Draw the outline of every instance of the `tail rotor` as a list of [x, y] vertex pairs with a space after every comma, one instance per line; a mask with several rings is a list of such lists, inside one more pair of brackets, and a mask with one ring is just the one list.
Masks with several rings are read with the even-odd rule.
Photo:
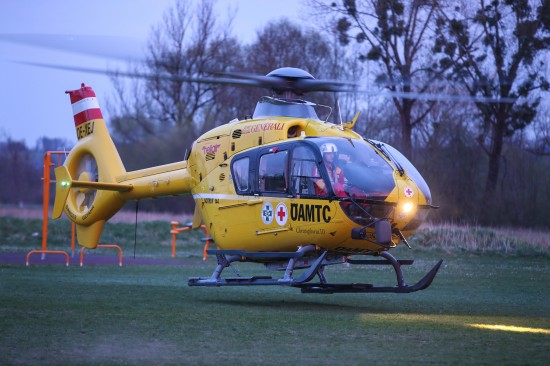
[[[84, 154], [80, 161], [75, 175], [79, 181], [99, 182], [99, 179], [97, 163], [91, 154]], [[72, 198], [76, 211], [82, 213], [89, 210], [95, 200], [97, 189], [84, 187], [73, 188]]]

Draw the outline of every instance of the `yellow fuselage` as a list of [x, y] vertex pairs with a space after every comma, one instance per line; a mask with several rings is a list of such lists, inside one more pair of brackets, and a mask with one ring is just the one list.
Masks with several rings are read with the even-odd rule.
[[[278, 117], [234, 122], [215, 129], [205, 134], [195, 142], [188, 163], [189, 173], [198, 183], [191, 191], [202, 215], [203, 220], [216, 243], [223, 249], [238, 249], [248, 251], [295, 251], [298, 246], [314, 244], [329, 250], [350, 253], [356, 253], [381, 250], [374, 237], [374, 229], [368, 230], [369, 234], [365, 240], [351, 239], [351, 229], [359, 226], [348, 218], [341, 208], [340, 203], [335, 199], [306, 198], [290, 195], [237, 195], [230, 167], [232, 158], [239, 152], [277, 145], [286, 141], [303, 139], [312, 136], [335, 136], [355, 140], [362, 140], [361, 136], [350, 130], [337, 125], [314, 120]], [[401, 205], [407, 202], [417, 205], [426, 205], [426, 199], [421, 193], [408, 198], [400, 197], [400, 193], [407, 187], [412, 187], [416, 192], [420, 192], [415, 183], [406, 174], [402, 176], [394, 170], [395, 187], [384, 202], [394, 203], [391, 218], [392, 225], [404, 229], [414, 216], [414, 211], [407, 213], [401, 212]], [[285, 215], [281, 220], [274, 219], [267, 223], [261, 218], [266, 204], [270, 202], [274, 216]], [[297, 137], [288, 139], [288, 131], [293, 126], [298, 127]], [[394, 235], [394, 243], [400, 242], [400, 238]], [[406, 237], [413, 232], [402, 231]], [[286, 209], [277, 210], [282, 204]]]

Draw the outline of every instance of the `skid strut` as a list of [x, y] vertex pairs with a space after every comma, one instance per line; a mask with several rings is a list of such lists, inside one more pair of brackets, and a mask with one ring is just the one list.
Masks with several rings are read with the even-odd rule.
[[[301, 247], [295, 252], [248, 252], [237, 250], [209, 250], [208, 253], [216, 256], [218, 263], [211, 277], [201, 278], [197, 277], [189, 278], [188, 286], [206, 286], [210, 287], [229, 286], [281, 285], [300, 288], [303, 293], [355, 293], [378, 292], [407, 293], [423, 290], [430, 286], [442, 263], [442, 259], [419, 281], [412, 286], [406, 285], [401, 266], [413, 264], [413, 260], [398, 260], [388, 252], [379, 253], [383, 260], [356, 260], [341, 256], [330, 255], [327, 251], [313, 253], [314, 257], [305, 257], [306, 255], [316, 251], [315, 245]], [[324, 273], [324, 266], [342, 263], [369, 265], [391, 265], [396, 273], [397, 286], [376, 286], [366, 283], [330, 283]], [[251, 276], [221, 277], [223, 270], [235, 262], [258, 262], [266, 264], [285, 261], [284, 274], [281, 278], [274, 278], [270, 276]], [[298, 278], [293, 277], [294, 270], [298, 268], [307, 268]], [[319, 282], [311, 282], [317, 275]]]

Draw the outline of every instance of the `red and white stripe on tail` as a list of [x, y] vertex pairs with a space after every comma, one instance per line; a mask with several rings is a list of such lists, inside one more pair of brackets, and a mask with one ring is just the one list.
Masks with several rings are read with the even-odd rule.
[[82, 83], [81, 88], [79, 89], [66, 91], [65, 93], [70, 95], [70, 99], [72, 106], [76, 131], [78, 140], [90, 135], [93, 134], [95, 121], [103, 118], [95, 93], [92, 88]]

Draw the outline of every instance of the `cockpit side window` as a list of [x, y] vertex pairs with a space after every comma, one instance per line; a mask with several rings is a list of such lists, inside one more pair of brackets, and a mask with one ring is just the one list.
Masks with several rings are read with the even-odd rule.
[[322, 178], [317, 167], [315, 155], [311, 148], [305, 145], [297, 147], [293, 150], [290, 171], [291, 193], [297, 196], [312, 196], [316, 195], [315, 188], [315, 182]]
[[276, 151], [261, 155], [259, 161], [258, 180], [259, 178], [258, 187], [260, 192], [286, 193], [288, 188], [287, 165], [288, 151]]

